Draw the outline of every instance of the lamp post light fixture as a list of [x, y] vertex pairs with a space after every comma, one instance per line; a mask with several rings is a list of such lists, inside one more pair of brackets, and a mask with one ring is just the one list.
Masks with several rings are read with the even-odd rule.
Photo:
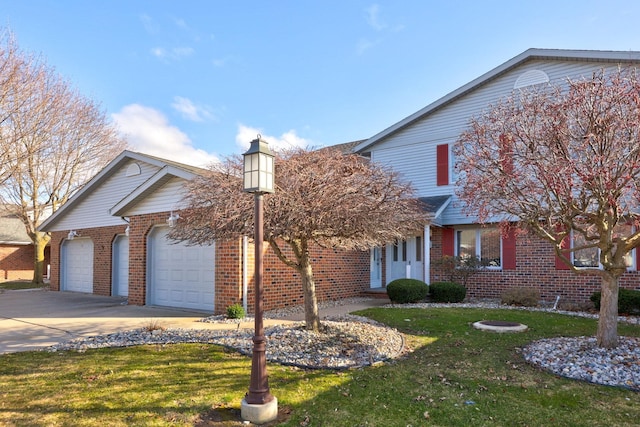
[[244, 192], [253, 193], [255, 206], [254, 219], [255, 271], [254, 275], [255, 287], [255, 307], [254, 311], [255, 329], [253, 340], [252, 369], [249, 390], [241, 404], [241, 417], [245, 420], [257, 424], [267, 423], [277, 418], [277, 399], [270, 394], [266, 366], [266, 339], [264, 335], [263, 314], [263, 242], [264, 238], [263, 223], [263, 195], [267, 193], [274, 193], [274, 155], [270, 150], [267, 143], [259, 135], [251, 143], [249, 150], [244, 155], [243, 186]]

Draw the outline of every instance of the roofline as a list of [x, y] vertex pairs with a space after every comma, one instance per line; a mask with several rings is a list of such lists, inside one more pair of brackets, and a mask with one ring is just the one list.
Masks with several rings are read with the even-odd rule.
[[384, 138], [392, 134], [429, 114], [480, 86], [494, 79], [526, 61], [544, 59], [562, 60], [610, 62], [610, 63], [629, 62], [640, 63], [640, 51], [606, 51], [584, 50], [543, 49], [531, 48], [448, 94], [387, 128], [356, 146], [354, 152], [359, 153], [365, 151]]
[[185, 165], [183, 169], [179, 167], [183, 164], [168, 160], [165, 162], [159, 158], [128, 150], [124, 150], [79, 190], [48, 218], [40, 224], [37, 229], [44, 232], [50, 226], [56, 223], [63, 214], [77, 204], [98, 185], [111, 176], [118, 166], [128, 160], [133, 160], [142, 161], [158, 167], [161, 169], [165, 167], [169, 164], [176, 170], [182, 170], [185, 172], [193, 174], [192, 167]]

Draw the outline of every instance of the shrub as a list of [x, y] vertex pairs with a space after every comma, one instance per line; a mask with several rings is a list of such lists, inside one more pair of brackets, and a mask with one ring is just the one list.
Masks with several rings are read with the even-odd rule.
[[[636, 314], [640, 312], [640, 291], [620, 288], [618, 298], [618, 314]], [[592, 293], [590, 299], [594, 304], [596, 310], [600, 310], [601, 296], [601, 291]]]
[[427, 297], [429, 291], [429, 287], [425, 282], [415, 279], [409, 279], [406, 278], [402, 279], [396, 279], [389, 283], [386, 288], [389, 299], [394, 303], [404, 304], [405, 303], [414, 303], [423, 300]]
[[505, 290], [501, 295], [501, 304], [529, 307], [534, 307], [538, 305], [540, 299], [540, 295], [538, 290], [534, 288], [522, 287], [516, 287]]
[[444, 303], [455, 303], [462, 302], [466, 296], [466, 288], [458, 283], [450, 282], [434, 282], [429, 286], [431, 299], [433, 302]]
[[241, 319], [245, 317], [245, 311], [242, 305], [241, 305], [237, 303], [227, 307], [226, 311], [227, 315], [227, 318], [232, 319]]

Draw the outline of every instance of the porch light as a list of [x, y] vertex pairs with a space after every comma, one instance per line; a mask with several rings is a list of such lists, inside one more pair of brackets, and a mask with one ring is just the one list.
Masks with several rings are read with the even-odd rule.
[[261, 135], [257, 135], [257, 138], [252, 141], [249, 150], [244, 155], [244, 191], [250, 193], [274, 193], [274, 155], [270, 150], [266, 141], [262, 140]]
[[179, 214], [175, 213], [172, 211], [170, 214], [170, 215], [166, 222], [171, 228], [175, 227], [179, 218], [180, 218]]
[[128, 224], [127, 227], [125, 229], [125, 236], [127, 236], [128, 237], [130, 233], [130, 227]]
[[67, 236], [68, 241], [69, 240], [73, 240], [75, 237], [79, 237], [80, 236], [78, 232], [74, 230], [70, 230]]

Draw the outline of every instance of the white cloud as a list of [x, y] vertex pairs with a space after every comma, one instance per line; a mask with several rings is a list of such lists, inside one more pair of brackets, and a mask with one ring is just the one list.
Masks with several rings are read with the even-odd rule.
[[191, 56], [195, 51], [192, 47], [178, 47], [170, 49], [166, 49], [162, 47], [156, 47], [151, 49], [151, 53], [156, 57], [162, 60], [179, 60], [185, 57]]
[[138, 104], [131, 104], [122, 108], [120, 112], [112, 114], [113, 119], [120, 131], [128, 141], [133, 150], [155, 156], [195, 166], [203, 167], [213, 162], [220, 161], [217, 157], [200, 149], [195, 148], [187, 135], [175, 126], [170, 125], [166, 117], [158, 110]]
[[252, 140], [256, 139], [258, 134], [269, 144], [269, 148], [273, 150], [286, 149], [296, 147], [301, 147], [305, 148], [312, 145], [311, 141], [300, 137], [297, 135], [295, 130], [290, 130], [284, 133], [279, 137], [267, 135], [265, 134], [259, 129], [239, 124], [236, 136], [236, 142], [243, 152], [248, 149]]
[[374, 4], [365, 9], [367, 22], [375, 31], [381, 31], [387, 28], [387, 24], [380, 19], [379, 12], [379, 4]]
[[202, 122], [206, 120], [215, 120], [215, 116], [212, 112], [210, 107], [198, 105], [194, 104], [190, 99], [178, 96], [174, 96], [174, 102], [170, 105], [185, 118], [195, 122]]
[[159, 32], [159, 28], [157, 24], [153, 18], [146, 14], [142, 14], [141, 16], [140, 14], [140, 19], [146, 32], [150, 34], [156, 34]]

